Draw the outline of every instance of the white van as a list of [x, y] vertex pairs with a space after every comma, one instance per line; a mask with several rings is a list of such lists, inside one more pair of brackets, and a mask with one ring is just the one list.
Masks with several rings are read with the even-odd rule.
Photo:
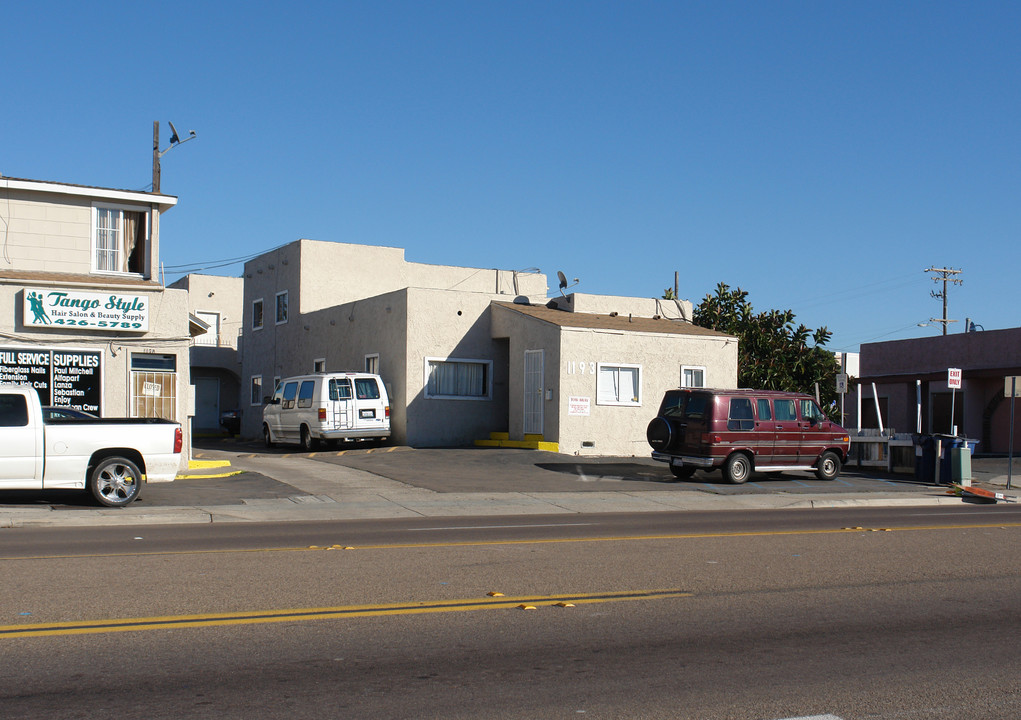
[[341, 373], [320, 373], [286, 378], [280, 381], [263, 409], [263, 436], [267, 447], [279, 442], [299, 443], [304, 450], [313, 450], [323, 441], [360, 439], [384, 440], [390, 436], [390, 409], [386, 389], [379, 375], [365, 373], [345, 372]]

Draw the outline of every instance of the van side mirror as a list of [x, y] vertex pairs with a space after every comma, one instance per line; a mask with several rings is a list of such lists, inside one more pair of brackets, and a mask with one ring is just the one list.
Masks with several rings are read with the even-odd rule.
[[264, 396], [263, 401], [263, 405], [268, 405], [279, 404], [279, 400], [270, 396]]

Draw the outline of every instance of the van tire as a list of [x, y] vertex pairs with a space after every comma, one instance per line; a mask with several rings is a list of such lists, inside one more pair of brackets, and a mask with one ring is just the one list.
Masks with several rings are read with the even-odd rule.
[[274, 444], [268, 424], [263, 424], [263, 439], [265, 447], [269, 448], [273, 447]]
[[303, 425], [300, 432], [300, 443], [302, 450], [308, 452], [318, 449], [319, 444], [319, 440], [312, 436], [308, 427]]
[[816, 475], [819, 480], [833, 480], [839, 475], [842, 465], [839, 457], [834, 451], [827, 451], [822, 454], [817, 464]]
[[723, 467], [723, 476], [725, 480], [732, 484], [742, 484], [746, 482], [751, 474], [752, 470], [752, 464], [750, 458], [744, 454], [739, 452], [731, 455], [727, 460]]

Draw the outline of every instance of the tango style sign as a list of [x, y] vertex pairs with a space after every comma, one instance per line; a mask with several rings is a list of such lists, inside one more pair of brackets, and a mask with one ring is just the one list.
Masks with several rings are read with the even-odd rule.
[[53, 329], [94, 329], [131, 332], [147, 332], [149, 323], [149, 299], [147, 295], [130, 294], [78, 292], [60, 289], [37, 289], [29, 288], [24, 291], [23, 317], [25, 326]]

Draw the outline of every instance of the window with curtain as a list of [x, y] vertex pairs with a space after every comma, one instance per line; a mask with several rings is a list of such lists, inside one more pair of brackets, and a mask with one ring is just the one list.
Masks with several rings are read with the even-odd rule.
[[639, 365], [621, 365], [599, 364], [597, 382], [597, 405], [614, 405], [641, 406], [641, 385], [640, 381], [641, 369]]
[[491, 361], [426, 358], [426, 398], [473, 399], [490, 399], [490, 391]]
[[95, 271], [103, 272], [146, 274], [146, 257], [149, 240], [149, 213], [145, 211], [116, 207], [94, 206], [93, 246]]

